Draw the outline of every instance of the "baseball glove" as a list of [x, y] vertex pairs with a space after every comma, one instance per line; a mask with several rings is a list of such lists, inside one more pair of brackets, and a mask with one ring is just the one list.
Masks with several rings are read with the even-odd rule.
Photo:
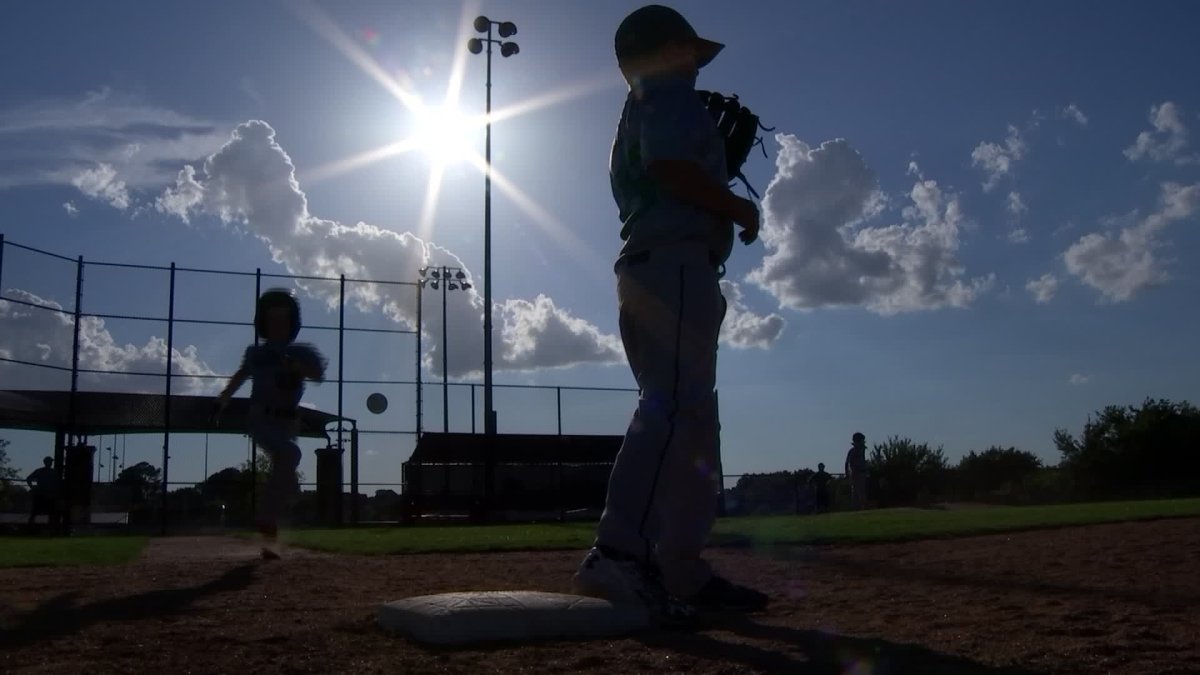
[[724, 140], [728, 175], [741, 181], [755, 198], [761, 198], [745, 177], [742, 168], [753, 148], [757, 146], [762, 150], [763, 156], [767, 157], [759, 131], [774, 131], [773, 127], [769, 128], [762, 125], [758, 116], [740, 103], [736, 95], [727, 97], [717, 92], [698, 90], [698, 94], [716, 123], [718, 130]]

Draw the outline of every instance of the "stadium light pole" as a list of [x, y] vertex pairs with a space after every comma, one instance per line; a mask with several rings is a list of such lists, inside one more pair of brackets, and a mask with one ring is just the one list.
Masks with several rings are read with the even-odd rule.
[[419, 286], [423, 289], [428, 283], [432, 289], [436, 291], [440, 288], [442, 295], [442, 330], [443, 402], [443, 432], [448, 434], [448, 356], [447, 291], [468, 290], [473, 287], [466, 279], [466, 273], [462, 268], [441, 266], [434, 268], [426, 267], [419, 270], [420, 277]]
[[[478, 16], [473, 23], [476, 33], [485, 34], [484, 38], [476, 37], [468, 40], [468, 51], [477, 55], [483, 51], [486, 43], [486, 115], [485, 166], [484, 283], [484, 417], [485, 435], [494, 435], [496, 431], [496, 417], [493, 405], [493, 371], [492, 348], [493, 317], [491, 271], [491, 88], [492, 44], [498, 44], [503, 57], [507, 58], [519, 53], [519, 46], [514, 42], [503, 40], [517, 34], [515, 23], [493, 21], [484, 16]], [[494, 26], [501, 40], [493, 39]]]

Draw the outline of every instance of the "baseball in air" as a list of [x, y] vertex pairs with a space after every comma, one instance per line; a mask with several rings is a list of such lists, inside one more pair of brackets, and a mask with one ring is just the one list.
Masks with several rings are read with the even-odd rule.
[[375, 414], [379, 414], [383, 412], [387, 409], [388, 403], [387, 399], [382, 393], [372, 393], [367, 399], [367, 407], [370, 412]]

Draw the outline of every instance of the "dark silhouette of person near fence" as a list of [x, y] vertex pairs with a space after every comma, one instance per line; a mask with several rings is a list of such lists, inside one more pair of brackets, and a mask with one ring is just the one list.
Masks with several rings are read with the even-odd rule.
[[819, 514], [828, 512], [830, 508], [830, 484], [832, 480], [832, 475], [826, 472], [824, 463], [819, 463], [817, 472], [816, 470], [809, 479], [809, 483], [813, 490], [814, 498], [814, 512]]
[[57, 530], [60, 526], [62, 507], [62, 497], [61, 482], [57, 473], [53, 467], [53, 458], [47, 456], [43, 461], [43, 466], [32, 472], [26, 479], [26, 483], [30, 488], [31, 506], [28, 524], [33, 526], [38, 515], [47, 515], [48, 524], [51, 530]]

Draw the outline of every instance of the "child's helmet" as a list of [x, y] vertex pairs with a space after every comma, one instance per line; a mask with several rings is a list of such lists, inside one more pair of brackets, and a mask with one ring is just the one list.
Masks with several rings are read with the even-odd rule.
[[623, 67], [628, 61], [642, 57], [659, 49], [672, 41], [690, 42], [698, 47], [700, 56], [699, 67], [703, 67], [713, 60], [723, 48], [723, 44], [699, 37], [694, 28], [677, 10], [661, 5], [647, 5], [626, 16], [617, 29], [614, 40], [617, 63]]
[[266, 339], [266, 318], [269, 310], [278, 307], [287, 307], [290, 311], [292, 324], [289, 341], [294, 341], [298, 335], [301, 327], [301, 312], [299, 304], [291, 290], [283, 288], [273, 288], [262, 293], [257, 302], [255, 320], [256, 333], [260, 339]]

